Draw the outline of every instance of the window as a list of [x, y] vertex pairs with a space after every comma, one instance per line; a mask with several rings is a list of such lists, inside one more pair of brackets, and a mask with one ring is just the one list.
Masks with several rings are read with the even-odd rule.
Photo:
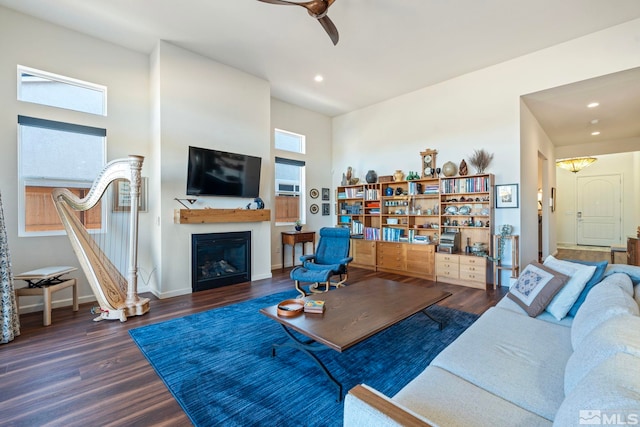
[[279, 150], [288, 151], [303, 154], [305, 153], [305, 136], [282, 130], [278, 129], [275, 129], [275, 139], [274, 137], [275, 148]]
[[[304, 182], [305, 172], [305, 162], [301, 160], [297, 160], [289, 158], [275, 157], [275, 197], [276, 201], [275, 210], [275, 216], [276, 224], [292, 223], [299, 219], [305, 224], [305, 186]], [[274, 146], [276, 150], [287, 151], [302, 154], [305, 152], [305, 136], [291, 132], [279, 129], [275, 129], [274, 136]]]
[[106, 116], [106, 87], [26, 67], [18, 65], [18, 100], [88, 113]]
[[[106, 130], [102, 129], [18, 115], [19, 132], [18, 143], [19, 205], [19, 235], [40, 235], [63, 234], [63, 229], [51, 197], [52, 188], [63, 187], [70, 188], [77, 196], [84, 197], [90, 188], [93, 181], [105, 165], [106, 139]], [[100, 229], [101, 225], [101, 207], [97, 206], [90, 210], [78, 214], [86, 228]]]
[[302, 207], [304, 204], [304, 190], [305, 162], [297, 160], [276, 157], [275, 162], [275, 177], [276, 199], [275, 215], [276, 223], [292, 223], [299, 219], [304, 223], [304, 219], [305, 213]]

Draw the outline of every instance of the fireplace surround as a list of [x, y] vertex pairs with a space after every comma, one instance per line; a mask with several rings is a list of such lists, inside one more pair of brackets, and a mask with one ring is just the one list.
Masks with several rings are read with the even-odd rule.
[[191, 262], [192, 292], [200, 291], [250, 281], [251, 277], [251, 231], [237, 232], [192, 234], [192, 258]]

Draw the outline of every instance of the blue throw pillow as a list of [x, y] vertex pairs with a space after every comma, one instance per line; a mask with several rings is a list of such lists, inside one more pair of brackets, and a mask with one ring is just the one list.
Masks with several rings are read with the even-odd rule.
[[580, 306], [581, 306], [590, 290], [598, 283], [602, 280], [606, 269], [608, 265], [608, 261], [593, 262], [589, 261], [573, 260], [565, 260], [568, 261], [585, 265], [596, 266], [596, 269], [593, 274], [590, 280], [586, 284], [576, 301], [570, 309], [567, 315], [570, 316], [575, 316]]

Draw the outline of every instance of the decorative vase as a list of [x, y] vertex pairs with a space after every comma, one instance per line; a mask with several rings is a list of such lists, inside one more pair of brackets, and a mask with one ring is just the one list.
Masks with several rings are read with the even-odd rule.
[[449, 177], [455, 176], [457, 172], [457, 168], [456, 165], [452, 162], [450, 161], [445, 163], [442, 167], [442, 172], [444, 176]]
[[394, 180], [397, 181], [402, 181], [404, 177], [404, 172], [403, 174], [402, 170], [396, 170], [394, 174]]
[[385, 190], [385, 195], [388, 196], [393, 196], [394, 190], [392, 187], [387, 187]]
[[461, 176], [465, 176], [468, 174], [468, 170], [467, 165], [465, 160], [463, 159], [460, 164], [459, 169], [459, 175]]
[[366, 175], [365, 178], [367, 183], [376, 183], [377, 179], [377, 175], [375, 171], [373, 170], [369, 170]]
[[302, 226], [300, 225], [301, 226], [296, 226], [294, 227], [297, 232], [298, 230], [298, 232], [302, 230]]

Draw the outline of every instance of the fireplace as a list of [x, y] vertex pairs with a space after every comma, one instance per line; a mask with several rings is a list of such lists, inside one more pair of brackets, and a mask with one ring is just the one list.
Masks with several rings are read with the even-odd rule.
[[251, 231], [241, 232], [192, 234], [192, 291], [195, 292], [250, 281], [251, 277]]

